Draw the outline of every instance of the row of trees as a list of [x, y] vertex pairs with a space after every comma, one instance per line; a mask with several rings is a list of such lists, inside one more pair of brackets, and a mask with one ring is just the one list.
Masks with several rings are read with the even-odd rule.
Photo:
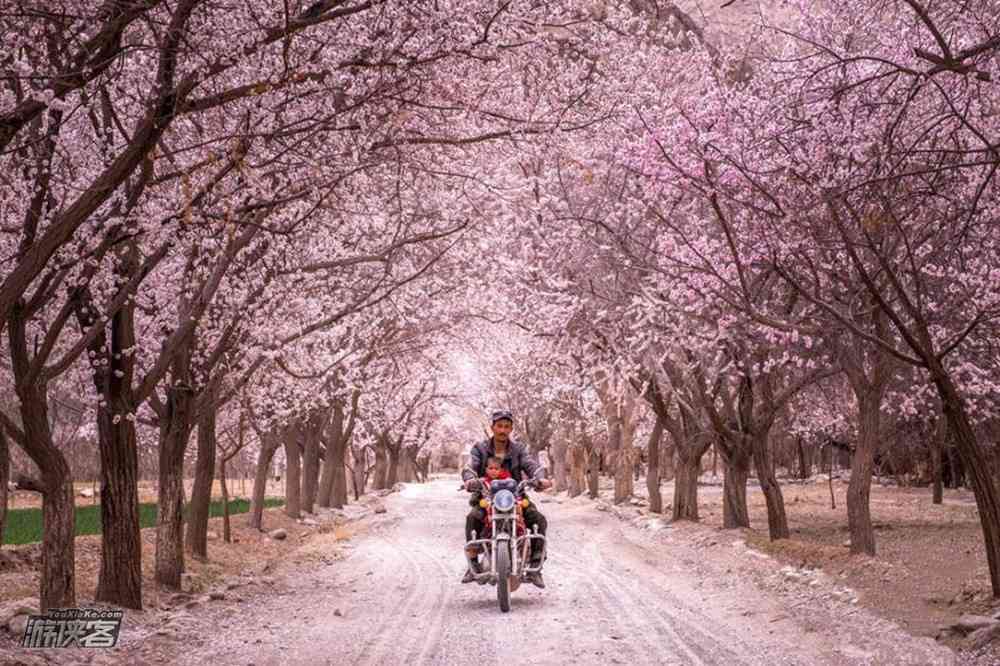
[[[52, 395], [74, 395], [99, 446], [103, 535], [97, 599], [138, 609], [142, 598], [137, 502], [139, 440], [157, 443], [156, 582], [177, 587], [187, 548], [203, 554], [207, 504], [217, 464], [241, 446], [258, 454], [258, 482], [277, 450], [287, 462], [288, 511], [342, 503], [373, 479], [376, 487], [408, 473], [418, 450], [468, 437], [469, 413], [500, 402], [516, 408], [533, 447], [549, 450], [557, 479], [573, 491], [594, 490], [601, 466], [614, 469], [616, 502], [633, 494], [637, 440], [648, 450], [650, 501], [662, 507], [658, 479], [675, 474], [674, 518], [698, 519], [696, 475], [713, 447], [724, 466], [725, 526], [747, 526], [746, 486], [752, 468], [765, 494], [772, 538], [789, 536], [783, 498], [775, 469], [775, 441], [852, 443], [848, 516], [855, 553], [876, 551], [867, 499], [878, 445], [886, 430], [919, 432], [937, 461], [951, 442], [978, 502], [995, 594], [1000, 592], [1000, 504], [993, 417], [1000, 388], [993, 345], [999, 302], [996, 94], [999, 4], [881, 0], [799, 4], [778, 14], [744, 12], [743, 29], [720, 43], [676, 7], [653, 2], [312, 2], [109, 0], [84, 9], [64, 0], [48, 0], [1, 13], [0, 160], [2, 380], [15, 400], [0, 412], [0, 474], [11, 442], [32, 461], [18, 484], [43, 494], [42, 607], [75, 605], [71, 470], [54, 429]], [[185, 457], [195, 459], [196, 478], [185, 535], [183, 473]]]
[[[536, 7], [487, 2], [285, 2], [200, 0], [13, 3], [0, 11], [0, 201], [2, 380], [12, 400], [0, 412], [3, 472], [10, 442], [32, 462], [16, 482], [42, 495], [44, 530], [40, 597], [42, 608], [75, 606], [73, 477], [61, 440], [55, 439], [52, 396], [73, 395], [83, 406], [99, 449], [103, 538], [97, 600], [132, 608], [142, 607], [141, 548], [138, 517], [138, 441], [156, 441], [158, 506], [154, 579], [163, 586], [178, 587], [187, 548], [203, 555], [207, 505], [216, 463], [249, 440], [264, 456], [284, 445], [290, 476], [301, 466], [302, 497], [289, 497], [289, 511], [328, 494], [343, 502], [348, 486], [343, 461], [365, 458], [353, 442], [372, 446], [376, 483], [389, 482], [412, 457], [401, 449], [427, 439], [427, 405], [437, 390], [423, 359], [443, 338], [456, 276], [474, 266], [478, 250], [474, 234], [487, 201], [510, 184], [510, 163], [483, 158], [490, 143], [570, 129], [590, 116], [575, 87], [588, 84], [588, 68], [575, 60], [572, 40], [552, 36], [552, 28], [581, 17], [571, 1]], [[196, 476], [185, 536], [183, 470], [186, 456], [196, 457]], [[219, 433], [234, 430], [242, 444], [220, 444]]]
[[[563, 441], [550, 447], [567, 466], [571, 487], [593, 453], [591, 424], [597, 424], [615, 474], [615, 501], [631, 495], [636, 438], [648, 436], [651, 504], [661, 506], [657, 485], [660, 442], [665, 434], [675, 467], [674, 519], [698, 519], [696, 478], [703, 456], [713, 447], [724, 464], [724, 525], [747, 526], [746, 484], [752, 468], [766, 500], [770, 538], [788, 538], [788, 520], [774, 459], [776, 440], [847, 444], [852, 454], [848, 509], [852, 553], [876, 553], [868, 496], [881, 442], [902, 437], [927, 450], [939, 499], [947, 452], [951, 476], [963, 475], [976, 497], [994, 594], [1000, 595], [1000, 466], [996, 434], [1000, 376], [995, 349], [1000, 301], [1000, 241], [996, 98], [1000, 4], [902, 1], [794, 4], [791, 15], [760, 14], [740, 44], [721, 50], [691, 24], [650, 11], [649, 21], [633, 24], [634, 49], [594, 60], [623, 103], [612, 111], [613, 121], [576, 136], [557, 151], [538, 151], [528, 172], [534, 185], [523, 203], [539, 219], [561, 222], [528, 228], [510, 263], [527, 267], [507, 283], [520, 306], [513, 318], [528, 331], [521, 363], [549, 367], [546, 411], [563, 415], [551, 428]], [[893, 450], [883, 445], [882, 467]]]

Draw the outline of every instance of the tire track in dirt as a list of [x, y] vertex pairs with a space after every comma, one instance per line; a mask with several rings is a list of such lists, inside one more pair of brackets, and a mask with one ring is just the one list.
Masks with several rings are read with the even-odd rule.
[[[729, 635], [723, 643], [719, 636], [703, 628], [714, 626], [713, 620], [694, 606], [684, 603], [674, 594], [660, 586], [652, 575], [645, 580], [645, 587], [640, 586], [635, 576], [630, 577], [614, 572], [611, 567], [605, 567], [606, 572], [617, 581], [617, 588], [630, 593], [660, 623], [678, 636], [678, 640], [690, 647], [698, 650], [710, 664], [722, 658], [727, 663], [741, 664], [750, 663], [743, 655], [755, 653], [759, 649], [747, 644], [737, 635]], [[641, 558], [636, 558], [642, 569], [650, 568]], [[649, 599], [650, 593], [655, 594], [656, 600]], [[602, 550], [598, 550], [598, 556], [603, 560]], [[606, 541], [603, 546], [609, 547]], [[738, 650], [732, 646], [740, 646]], [[669, 622], [663, 616], [668, 616]]]
[[409, 654], [405, 663], [413, 663], [417, 664], [430, 663], [430, 658], [434, 653], [439, 651], [444, 630], [445, 618], [448, 613], [453, 610], [453, 603], [457, 585], [454, 581], [449, 580], [450, 572], [442, 557], [433, 555], [422, 548], [418, 547], [423, 556], [434, 562], [440, 574], [441, 584], [436, 586], [442, 591], [434, 606], [434, 611], [429, 625], [423, 626], [420, 630], [425, 636], [418, 650]]
[[[594, 575], [604, 581], [615, 606], [631, 614], [640, 627], [644, 627], [646, 632], [640, 631], [640, 636], [646, 633], [660, 635], [686, 656], [682, 663], [709, 664], [722, 662], [735, 664], [746, 663], [739, 653], [722, 646], [717, 636], [710, 635], [688, 619], [671, 610], [681, 608], [712, 626], [710, 620], [647, 579], [647, 588], [641, 588], [635, 580], [617, 573], [603, 555], [603, 551], [610, 546], [606, 540], [588, 539], [583, 545], [573, 550], [580, 555], [569, 558], [581, 566], [587, 567], [594, 571]], [[655, 601], [648, 599], [650, 584], [658, 596]], [[586, 523], [592, 522], [594, 518], [585, 515], [582, 520]], [[665, 621], [661, 614], [668, 614], [672, 622]], [[669, 656], [675, 659], [676, 653]], [[644, 612], [638, 613], [636, 607]], [[661, 601], [670, 601], [666, 605]]]
[[[407, 619], [411, 617], [414, 607], [418, 605], [422, 597], [420, 585], [407, 585], [406, 571], [416, 571], [416, 562], [405, 548], [392, 547], [381, 549], [390, 552], [399, 559], [393, 570], [397, 572], [404, 572], [404, 576], [393, 587], [400, 590], [400, 582], [406, 591], [402, 602], [396, 606], [398, 613], [387, 613], [384, 619], [376, 625], [370, 639], [354, 660], [357, 666], [382, 663], [383, 653], [389, 645], [397, 639], [399, 630], [406, 624]], [[380, 541], [388, 543], [386, 539], [377, 537]]]
[[[701, 656], [688, 648], [684, 641], [664, 623], [653, 622], [654, 618], [637, 612], [634, 603], [635, 597], [627, 598], [623, 595], [615, 592], [616, 583], [603, 573], [600, 577], [612, 603], [629, 618], [633, 629], [632, 636], [637, 636], [648, 644], [649, 654], [657, 655], [654, 663], [690, 664], [694, 666], [705, 666]], [[663, 642], [655, 642], [650, 639], [655, 636], [659, 636]]]
[[[634, 613], [636, 608], [642, 609], [641, 619], [651, 633], [657, 633], [666, 637], [686, 658], [681, 662], [701, 665], [715, 663], [715, 658], [704, 647], [704, 641], [708, 640], [710, 645], [715, 640], [703, 636], [701, 641], [693, 641], [681, 635], [673, 624], [664, 620], [661, 616], [663, 608], [649, 602], [645, 597], [650, 591], [638, 589], [626, 577], [612, 571], [596, 542], [590, 542], [587, 549], [598, 566], [598, 570], [615, 597], [618, 604]], [[736, 664], [740, 663], [736, 654], [726, 654], [726, 663]]]
[[[568, 570], [582, 572], [587, 584], [603, 597], [605, 609], [612, 608], [610, 617], [617, 618], [623, 626], [627, 625], [629, 640], [623, 642], [623, 647], [637, 642], [645, 644], [646, 652], [635, 652], [638, 663], [661, 664], [692, 664], [699, 665], [719, 663], [719, 650], [704, 649], [703, 645], [713, 646], [718, 640], [707, 636], [701, 637], [702, 643], [692, 642], [681, 635], [671, 624], [660, 617], [661, 610], [647, 600], [648, 590], [639, 589], [629, 580], [631, 592], [626, 592], [625, 577], [615, 573], [605, 558], [599, 545], [607, 547], [602, 540], [590, 538], [577, 543], [567, 540], [554, 558], [556, 562], [569, 564]], [[594, 516], [564, 515], [567, 533], [598, 534]], [[723, 663], [731, 664], [743, 663], [737, 653], [726, 653]]]
[[[400, 570], [412, 572], [401, 580], [407, 587], [407, 599], [414, 600], [403, 608], [389, 610], [397, 619], [384, 622], [376, 632], [376, 637], [354, 663], [370, 666], [435, 663], [436, 657], [443, 649], [442, 638], [447, 627], [449, 617], [459, 617], [454, 600], [460, 586], [448, 561], [454, 554], [440, 534], [428, 535], [424, 529], [427, 525], [404, 523], [404, 529], [383, 539], [384, 544], [408, 561]], [[412, 646], [404, 652], [402, 646]], [[435, 513], [433, 506], [428, 515]]]
[[590, 588], [593, 592], [585, 598], [593, 603], [603, 616], [615, 623], [615, 630], [611, 634], [621, 634], [622, 638], [615, 644], [616, 649], [631, 655], [630, 664], [685, 664], [694, 662], [679, 659], [676, 653], [670, 650], [673, 642], [668, 637], [665, 643], [657, 642], [642, 620], [612, 592], [604, 576], [590, 568], [587, 562], [561, 555], [551, 557], [558, 563], [566, 564], [568, 569], [582, 572], [567, 579], [579, 581], [575, 589]]
[[[656, 661], [650, 663], [673, 663], [702, 665], [708, 663], [715, 663], [712, 657], [707, 651], [696, 646], [692, 647], [688, 641], [684, 640], [672, 626], [659, 617], [659, 609], [651, 608], [642, 598], [643, 592], [635, 591], [631, 594], [623, 593], [622, 577], [612, 575], [608, 570], [603, 557], [596, 550], [592, 542], [579, 551], [588, 553], [588, 558], [566, 557], [577, 567], [588, 569], [592, 578], [603, 590], [606, 597], [620, 617], [627, 617], [632, 629], [630, 635], [646, 643], [650, 653], [657, 656]], [[651, 640], [654, 636], [660, 637], [664, 644]], [[638, 612], [637, 605], [644, 612]]]
[[566, 563], [569, 574], [563, 573], [559, 574], [560, 581], [572, 584], [572, 589], [580, 591], [589, 590], [591, 594], [578, 594], [577, 596], [600, 612], [598, 617], [602, 617], [615, 624], [612, 634], [627, 634], [638, 638], [646, 643], [647, 652], [640, 651], [633, 641], [616, 641], [615, 649], [630, 657], [629, 662], [635, 664], [654, 663], [658, 664], [669, 663], [662, 660], [648, 662], [648, 655], [662, 649], [647, 641], [641, 631], [625, 631], [621, 625], [623, 616], [616, 611], [612, 596], [604, 586], [597, 582], [597, 578], [583, 566], [562, 555], [550, 555], [548, 559], [557, 564]]
[[[624, 576], [614, 575], [616, 589], [621, 589], [623, 594], [627, 594], [629, 599], [635, 599], [640, 607], [661, 626], [686, 653], [704, 663], [748, 664], [739, 652], [734, 651], [725, 645], [718, 635], [714, 636], [703, 630], [695, 623], [682, 617], [675, 609], [672, 602], [658, 606], [643, 596], [653, 590], [662, 601], [670, 599], [659, 587], [654, 585], [644, 590], [638, 589], [638, 585]], [[737, 641], [736, 637], [728, 637], [726, 643]], [[704, 621], [711, 627], [710, 621], [706, 617]]]

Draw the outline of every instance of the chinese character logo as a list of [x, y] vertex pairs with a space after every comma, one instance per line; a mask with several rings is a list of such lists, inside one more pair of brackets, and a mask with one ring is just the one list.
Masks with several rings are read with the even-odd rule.
[[76, 608], [69, 609], [50, 609], [45, 615], [33, 615], [29, 617], [22, 642], [22, 647], [31, 648], [57, 648], [66, 647], [107, 648], [114, 647], [117, 643], [124, 612], [120, 610]]

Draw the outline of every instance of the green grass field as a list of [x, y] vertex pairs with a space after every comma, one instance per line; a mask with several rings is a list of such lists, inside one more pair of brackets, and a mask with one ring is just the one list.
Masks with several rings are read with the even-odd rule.
[[[40, 508], [30, 508], [28, 509], [13, 509], [8, 512], [4, 543], [14, 545], [34, 543], [42, 540], [42, 512]], [[100, 534], [101, 530], [100, 507], [96, 505], [76, 508], [76, 535]], [[140, 524], [142, 528], [155, 526], [157, 506], [155, 503], [140, 504]], [[230, 500], [229, 505], [230, 514], [247, 513], [250, 508], [250, 502], [246, 500]], [[218, 500], [210, 504], [210, 517], [222, 517], [222, 501]], [[265, 507], [270, 508], [283, 505], [284, 501], [276, 498], [265, 500]]]

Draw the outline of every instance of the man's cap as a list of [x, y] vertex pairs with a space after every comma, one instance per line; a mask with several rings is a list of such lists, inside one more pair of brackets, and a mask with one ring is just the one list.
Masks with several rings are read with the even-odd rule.
[[506, 419], [513, 423], [513, 417], [511, 411], [506, 409], [500, 409], [492, 412], [491, 417], [491, 425], [497, 421]]

